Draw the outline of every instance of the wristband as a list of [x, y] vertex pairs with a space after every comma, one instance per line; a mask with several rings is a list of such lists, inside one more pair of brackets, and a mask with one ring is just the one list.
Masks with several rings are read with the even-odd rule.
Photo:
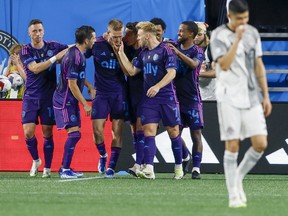
[[49, 59], [49, 60], [52, 64], [56, 62], [57, 58], [56, 60], [56, 56], [54, 56]]

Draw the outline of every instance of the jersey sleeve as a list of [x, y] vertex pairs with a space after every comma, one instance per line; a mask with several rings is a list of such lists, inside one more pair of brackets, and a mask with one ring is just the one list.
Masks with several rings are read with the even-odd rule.
[[71, 50], [73, 51], [69, 53], [69, 58], [66, 64], [67, 68], [67, 74], [66, 76], [68, 80], [77, 80], [79, 75], [79, 66], [81, 62], [81, 58], [79, 54], [81, 54], [75, 50]]
[[166, 46], [165, 47], [165, 52], [164, 59], [165, 67], [166, 69], [173, 68], [171, 69], [176, 69], [177, 64], [177, 60], [176, 55], [172, 50], [170, 47]]

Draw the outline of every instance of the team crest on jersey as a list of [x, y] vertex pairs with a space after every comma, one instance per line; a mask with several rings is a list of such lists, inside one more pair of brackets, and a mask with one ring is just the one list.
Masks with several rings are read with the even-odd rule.
[[158, 54], [154, 54], [153, 59], [155, 61], [157, 61], [159, 59], [159, 55]]
[[48, 56], [51, 57], [53, 56], [53, 51], [52, 50], [48, 50], [47, 53]]

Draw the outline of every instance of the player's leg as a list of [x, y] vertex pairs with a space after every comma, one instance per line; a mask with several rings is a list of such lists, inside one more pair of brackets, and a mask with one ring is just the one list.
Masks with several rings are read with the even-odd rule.
[[241, 110], [233, 107], [228, 104], [222, 103], [217, 103], [217, 108], [219, 124], [220, 134], [221, 140], [225, 142], [225, 148], [223, 161], [226, 184], [229, 200], [229, 207], [236, 208], [243, 207], [246, 205], [240, 199], [237, 184], [237, 161], [239, 149], [240, 141], [241, 116]]
[[245, 128], [243, 132], [243, 137], [250, 137], [252, 145], [246, 152], [242, 160], [237, 169], [238, 173], [238, 178], [237, 182], [239, 190], [240, 196], [243, 202], [247, 203], [247, 199], [243, 189], [243, 184], [242, 182], [245, 176], [256, 164], [259, 160], [263, 154], [267, 146], [267, 133], [265, 119], [263, 112], [262, 105], [257, 106], [253, 107], [249, 110], [243, 111], [243, 128]]
[[36, 125], [38, 124], [38, 100], [31, 100], [23, 99], [22, 108], [22, 122], [24, 133], [26, 145], [31, 156], [33, 160], [32, 165], [30, 171], [30, 176], [33, 177], [37, 175], [38, 173], [38, 168], [41, 164], [42, 163], [40, 157], [39, 159], [37, 144], [38, 146], [38, 142], [36, 137], [35, 136]]
[[106, 171], [106, 163], [108, 155], [107, 154], [104, 141], [104, 127], [106, 119], [94, 119], [92, 120], [93, 132], [93, 136], [94, 142], [99, 153], [100, 157], [98, 165], [98, 171], [100, 174], [104, 174]]
[[200, 169], [202, 158], [203, 147], [202, 140], [202, 134], [200, 129], [196, 130], [190, 130], [190, 132], [193, 144], [192, 153], [193, 166], [192, 171], [192, 179], [199, 179], [201, 178], [200, 173]]
[[137, 173], [138, 174], [139, 173], [141, 169], [141, 165], [143, 165], [144, 161], [144, 134], [143, 127], [141, 123], [141, 119], [138, 117], [135, 124], [133, 124], [133, 130], [131, 126], [131, 130], [135, 131], [135, 145], [136, 159], [135, 164], [128, 170], [130, 174], [136, 177], [138, 177]]
[[174, 178], [178, 180], [183, 178], [184, 174], [182, 166], [182, 140], [179, 131], [179, 125], [174, 125], [176, 126], [167, 126], [166, 128], [170, 138], [172, 144], [171, 146], [173, 153], [175, 161], [175, 167], [174, 171], [175, 173]]
[[163, 124], [166, 128], [170, 138], [172, 145], [172, 149], [175, 161], [175, 170], [174, 168], [175, 173], [174, 178], [177, 179], [182, 179], [184, 175], [182, 165], [182, 141], [179, 128], [179, 125], [181, 125], [180, 114], [180, 112], [178, 104], [164, 104], [166, 105], [161, 105], [161, 115]]
[[158, 126], [158, 123], [144, 123], [143, 127], [144, 131], [144, 159], [145, 167], [138, 175], [142, 178], [151, 179], [155, 179], [154, 166], [154, 158], [156, 154], [156, 145], [155, 138]]
[[112, 122], [112, 138], [111, 151], [111, 155], [108, 167], [106, 173], [105, 177], [107, 178], [111, 178], [114, 176], [115, 170], [120, 153], [122, 148], [123, 142], [122, 137], [123, 129], [124, 119], [113, 119]]
[[192, 173], [192, 179], [199, 179], [201, 178], [200, 173], [200, 169], [202, 158], [203, 147], [202, 140], [202, 135], [201, 131], [204, 127], [203, 111], [202, 104], [200, 103], [196, 103], [192, 105], [194, 106], [187, 109], [183, 108], [186, 115], [188, 115], [189, 116], [185, 118], [189, 120], [188, 121], [187, 125], [189, 126], [190, 130], [190, 135], [193, 142], [192, 155], [193, 164]]
[[52, 101], [48, 100], [40, 100], [40, 105], [39, 116], [42, 127], [42, 131], [44, 139], [43, 149], [45, 162], [43, 173], [42, 177], [50, 177], [51, 175], [51, 167], [53, 156], [54, 150], [53, 129], [53, 125], [55, 125], [54, 111], [53, 110]]
[[94, 142], [98, 151], [100, 155], [100, 157], [98, 165], [98, 172], [101, 174], [105, 174], [106, 170], [106, 162], [108, 157], [105, 146], [104, 134], [104, 130], [105, 122], [111, 109], [109, 105], [108, 99], [109, 99], [106, 95], [96, 94], [95, 98], [92, 102], [92, 112], [91, 116], [92, 122], [93, 132], [93, 136]]

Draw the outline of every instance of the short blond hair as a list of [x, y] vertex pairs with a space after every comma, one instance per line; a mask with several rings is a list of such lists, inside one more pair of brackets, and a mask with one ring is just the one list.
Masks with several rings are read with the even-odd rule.
[[156, 27], [153, 23], [149, 22], [139, 22], [136, 27], [139, 31], [140, 29], [143, 30], [145, 32], [149, 32], [155, 35], [157, 35], [157, 31]]
[[24, 45], [22, 44], [13, 44], [9, 51], [9, 55], [14, 54], [19, 54]]
[[124, 25], [123, 22], [117, 19], [113, 19], [109, 21], [108, 26], [108, 32], [110, 28], [111, 29], [115, 31], [122, 31], [120, 30], [124, 29]]

